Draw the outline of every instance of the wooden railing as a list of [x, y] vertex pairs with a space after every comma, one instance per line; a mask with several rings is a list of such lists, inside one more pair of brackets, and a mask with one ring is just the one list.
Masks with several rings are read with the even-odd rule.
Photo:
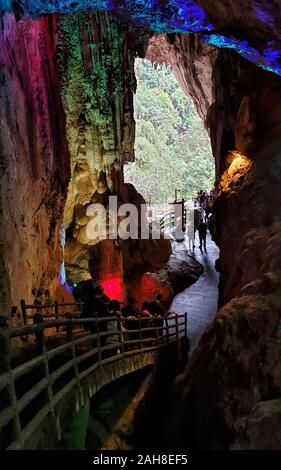
[[[10, 330], [5, 324], [0, 325], [1, 366], [0, 385], [1, 410], [0, 415], [0, 435], [1, 449], [25, 449], [25, 444], [45, 418], [49, 416], [53, 424], [57, 440], [61, 440], [61, 431], [57, 414], [58, 406], [62, 407], [64, 398], [74, 387], [83, 401], [83, 383], [84, 379], [109, 363], [121, 360], [133, 355], [142, 355], [148, 352], [156, 352], [170, 343], [179, 341], [181, 337], [187, 335], [187, 314], [153, 318], [153, 323], [148, 327], [148, 318], [140, 318], [136, 320], [131, 320], [115, 317], [59, 320], [47, 321]], [[22, 337], [29, 338], [28, 344], [32, 348], [34, 357], [17, 366], [13, 366], [11, 355], [11, 342]], [[65, 334], [63, 344], [48, 346], [46, 331], [51, 328], [61, 328]], [[87, 330], [82, 337], [76, 338], [74, 331], [76, 327]], [[111, 323], [115, 329], [107, 331], [107, 326]]]
[[52, 304], [26, 304], [23, 298], [20, 302], [23, 321], [24, 325], [26, 325], [33, 322], [35, 313], [40, 313], [45, 320], [56, 319], [64, 318], [71, 310], [72, 317], [80, 317], [81, 312], [83, 303], [79, 302], [71, 303], [60, 303], [56, 301]]
[[[160, 219], [160, 230], [163, 231], [168, 228], [174, 228], [175, 226], [175, 212], [173, 211], [171, 211], [167, 213]], [[183, 209], [182, 218], [182, 225], [183, 227], [186, 223], [187, 217], [187, 209], [185, 208]]]
[[170, 228], [174, 227], [174, 212], [172, 211], [163, 216], [160, 220], [160, 230], [163, 231], [168, 228]]

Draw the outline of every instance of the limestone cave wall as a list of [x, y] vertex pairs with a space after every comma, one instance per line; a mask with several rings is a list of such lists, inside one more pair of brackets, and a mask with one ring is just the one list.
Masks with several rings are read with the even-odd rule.
[[68, 149], [65, 132], [65, 118], [61, 99], [58, 92], [59, 84], [55, 60], [55, 52], [57, 40], [57, 16], [45, 17], [37, 21], [26, 19], [17, 22], [14, 15], [8, 14], [1, 18], [0, 29], [0, 168], [0, 212], [1, 216], [0, 241], [0, 298], [1, 314], [8, 315], [11, 305], [16, 305], [22, 297], [29, 302], [39, 297], [53, 295], [57, 287], [62, 257], [59, 236], [70, 173]]
[[[133, 98], [136, 87], [134, 60], [136, 56], [144, 57], [150, 34], [123, 22], [106, 12], [89, 12], [70, 15], [50, 15], [37, 20], [21, 19], [11, 14], [5, 14], [1, 21], [0, 53], [1, 75], [0, 90], [1, 112], [1, 306], [6, 313], [23, 298], [30, 303], [34, 301], [48, 302], [57, 298], [59, 285], [65, 282], [65, 267], [70, 281], [77, 282], [92, 277], [97, 281], [108, 281], [110, 277], [122, 284], [124, 276], [129, 276], [134, 268], [142, 270], [153, 265], [160, 266], [168, 260], [170, 253], [169, 241], [136, 240], [129, 242], [106, 241], [102, 244], [100, 238], [88, 239], [86, 227], [91, 218], [85, 214], [89, 205], [97, 202], [107, 208], [110, 194], [118, 197], [118, 205], [129, 202], [135, 204], [139, 212], [144, 200], [131, 185], [124, 184], [123, 163], [134, 160], [134, 140], [135, 130]], [[114, 266], [117, 259], [117, 272]]]
[[[168, 52], [162, 59], [170, 62], [183, 89], [192, 96], [209, 130], [216, 162], [217, 176], [217, 196], [213, 221], [213, 236], [220, 249], [220, 259], [218, 265], [220, 272], [220, 308], [216, 318], [205, 333], [184, 372], [176, 381], [171, 397], [172, 401], [171, 414], [168, 420], [164, 441], [170, 446], [182, 445], [197, 449], [280, 449], [280, 398], [281, 380], [280, 357], [281, 296], [280, 245], [280, 123], [281, 79], [276, 75], [260, 70], [231, 51], [218, 51], [209, 53], [206, 64], [205, 46], [198, 44], [195, 38], [169, 36], [167, 42]], [[152, 40], [148, 53], [157, 57], [157, 37]], [[209, 96], [205, 91], [206, 85], [209, 89]]]

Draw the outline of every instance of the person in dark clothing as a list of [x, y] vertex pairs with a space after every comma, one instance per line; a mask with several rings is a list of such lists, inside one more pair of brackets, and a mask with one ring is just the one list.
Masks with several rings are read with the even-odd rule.
[[[139, 335], [138, 332], [130, 333], [130, 330], [138, 330], [139, 324], [139, 314], [137, 310], [134, 305], [136, 300], [132, 297], [128, 297], [127, 302], [127, 304], [121, 310], [122, 315], [126, 320], [124, 326], [125, 329], [127, 333], [126, 335], [129, 341], [131, 340], [135, 340], [139, 339]], [[134, 345], [130, 345], [129, 348], [130, 349], [134, 348]]]
[[212, 210], [210, 205], [208, 201], [205, 208], [205, 223], [207, 224]]
[[163, 307], [160, 300], [157, 299], [157, 296], [155, 300], [150, 303], [150, 312], [154, 319], [153, 323], [155, 327], [162, 328], [156, 331], [155, 333], [156, 337], [159, 337], [163, 335], [164, 318], [163, 318], [165, 314]]
[[206, 243], [207, 227], [206, 222], [205, 224], [202, 218], [200, 221], [200, 223], [197, 228], [198, 229], [200, 244], [200, 249], [202, 252], [202, 244], [204, 244], [204, 249], [206, 253]]
[[150, 302], [146, 301], [144, 301], [141, 308], [141, 315], [144, 316], [150, 316]]
[[152, 316], [153, 315], [155, 317], [160, 316], [164, 316], [164, 310], [160, 300], [156, 297], [156, 298], [154, 301], [150, 302], [150, 306], [149, 310]]
[[107, 350], [105, 354], [106, 358], [112, 356], [120, 352], [119, 345], [122, 341], [122, 337], [115, 332], [122, 331], [122, 323], [117, 319], [121, 319], [120, 302], [117, 300], [111, 300], [109, 304], [109, 311], [108, 316], [113, 319], [107, 321], [107, 332], [112, 332], [112, 334], [108, 335], [105, 340], [105, 345], [111, 347], [111, 349]]
[[[141, 329], [148, 328], [150, 328], [154, 326], [154, 321], [152, 313], [153, 308], [152, 306], [152, 302], [144, 301], [142, 305], [141, 312], [141, 320], [142, 318], [141, 325]], [[148, 338], [152, 336], [153, 336], [153, 331], [143, 331], [142, 333], [142, 337], [144, 338]]]
[[200, 194], [200, 200], [199, 198], [200, 204], [200, 205], [203, 209], [204, 205], [204, 204], [206, 200], [205, 194], [202, 192], [201, 196]]
[[[102, 287], [98, 286], [93, 289], [93, 295], [86, 300], [83, 306], [81, 314], [81, 318], [102, 318], [108, 316], [107, 299], [105, 295]], [[92, 334], [99, 332], [107, 331], [107, 321], [102, 321], [98, 322], [85, 323], [84, 328]], [[101, 346], [105, 345], [105, 338], [101, 336]], [[96, 345], [96, 341], [93, 342], [94, 348]]]
[[102, 301], [103, 305], [105, 306], [107, 310], [109, 309], [109, 305], [111, 301], [109, 297], [105, 294], [104, 289], [103, 287], [98, 285], [94, 289], [94, 296]]
[[135, 299], [132, 297], [128, 297], [126, 305], [121, 309], [122, 315], [127, 318], [127, 317], [132, 316], [136, 317], [138, 316], [138, 312], [135, 306]]

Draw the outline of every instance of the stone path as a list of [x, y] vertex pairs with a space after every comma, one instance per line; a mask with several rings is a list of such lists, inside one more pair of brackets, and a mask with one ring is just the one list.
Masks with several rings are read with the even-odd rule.
[[[207, 252], [200, 253], [198, 235], [196, 232], [196, 246], [193, 252], [189, 252], [197, 261], [203, 265], [204, 271], [196, 283], [186, 289], [175, 297], [170, 308], [181, 314], [187, 311], [188, 315], [187, 319], [188, 325], [188, 334], [190, 341], [191, 352], [195, 348], [206, 327], [213, 319], [217, 311], [218, 295], [218, 285], [219, 275], [215, 269], [214, 265], [216, 260], [219, 256], [219, 250], [208, 233], [207, 238]], [[186, 242], [181, 243], [175, 243], [173, 251], [175, 252], [186, 250]]]

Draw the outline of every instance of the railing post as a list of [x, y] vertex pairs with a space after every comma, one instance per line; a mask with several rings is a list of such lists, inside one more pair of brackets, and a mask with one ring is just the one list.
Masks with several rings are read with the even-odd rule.
[[156, 329], [156, 346], [158, 350], [159, 344], [159, 337], [158, 324], [158, 320], [156, 317], [155, 321]]
[[[38, 329], [36, 329], [35, 334], [36, 339], [37, 351], [39, 355], [43, 353], [44, 347], [44, 329], [41, 327], [40, 329], [38, 325]], [[42, 314], [38, 313], [35, 313], [33, 317], [33, 321], [35, 325], [43, 324], [43, 318]]]
[[142, 323], [142, 319], [140, 316], [138, 322], [139, 336], [139, 340], [140, 350], [142, 351], [143, 348], [142, 343], [142, 327], [141, 329]]
[[23, 322], [25, 326], [27, 323], [27, 311], [25, 301], [23, 298], [20, 302], [22, 312]]
[[161, 348], [164, 344], [164, 336], [165, 324], [165, 320], [164, 315], [161, 315], [161, 325], [160, 336], [160, 340]]
[[167, 346], [168, 346], [170, 338], [169, 337], [169, 327], [168, 320], [168, 316], [165, 316], [165, 321], [166, 337], [166, 342]]
[[[56, 300], [54, 303], [55, 315], [54, 313], [55, 319], [56, 320], [60, 319], [59, 318], [59, 310], [58, 303]], [[59, 326], [57, 326], [56, 329], [57, 332], [59, 332]]]
[[[73, 327], [72, 322], [68, 322], [66, 326], [67, 342], [71, 342], [73, 338]], [[63, 316], [67, 319], [70, 320], [72, 319], [72, 317], [71, 313], [67, 313]]]
[[178, 315], [175, 316], [176, 322], [175, 320], [176, 325], [175, 323], [176, 331], [176, 340], [178, 344], [179, 338], [179, 334], [178, 319]]
[[118, 324], [120, 325], [119, 328], [120, 333], [119, 337], [119, 341], [121, 345], [120, 346], [120, 353], [124, 358], [124, 344], [123, 340], [122, 325], [122, 319], [120, 318], [118, 318]]
[[6, 318], [2, 316], [0, 316], [0, 349], [1, 353], [0, 358], [0, 374], [2, 374], [10, 370], [11, 368], [10, 344], [9, 331], [7, 323]]
[[187, 328], [187, 312], [185, 312], [184, 316], [185, 314], [185, 336], [186, 338], [188, 333]]
[[19, 440], [21, 443], [21, 426], [18, 409], [17, 408], [17, 398], [14, 383], [13, 376], [11, 372], [11, 349], [9, 333], [9, 329], [5, 317], [1, 316], [0, 317], [0, 374], [9, 373], [9, 381], [7, 387], [7, 398], [9, 402], [15, 413], [15, 415], [12, 421], [13, 430], [12, 433], [12, 440]]
[[101, 342], [100, 333], [99, 322], [98, 315], [97, 314], [93, 316], [95, 317], [97, 321], [94, 323], [96, 323], [97, 339], [98, 358], [98, 362], [101, 367], [102, 358], [101, 351]]
[[70, 321], [71, 322], [66, 325], [67, 341], [71, 343], [71, 352], [73, 361], [73, 365], [74, 373], [76, 381], [79, 397], [80, 403], [83, 407], [85, 402], [80, 382], [80, 380], [78, 366], [76, 352], [75, 345], [73, 339], [73, 325], [71, 321], [72, 317], [72, 314], [69, 312], [64, 315], [66, 319], [67, 317]]
[[176, 320], [176, 347], [177, 355], [177, 359], [180, 360], [180, 348], [179, 333], [178, 316], [178, 315], [175, 316]]
[[43, 378], [47, 379], [47, 386], [45, 392], [45, 397], [46, 401], [49, 405], [51, 414], [54, 424], [56, 432], [58, 442], [61, 438], [61, 430], [59, 420], [56, 415], [53, 403], [53, 395], [52, 384], [50, 381], [50, 376], [48, 358], [45, 341], [45, 331], [43, 327], [43, 317], [41, 313], [36, 313], [33, 317], [33, 322], [37, 325], [41, 325], [40, 329], [39, 329], [35, 332], [37, 347], [38, 354], [43, 356], [43, 365], [42, 370]]

